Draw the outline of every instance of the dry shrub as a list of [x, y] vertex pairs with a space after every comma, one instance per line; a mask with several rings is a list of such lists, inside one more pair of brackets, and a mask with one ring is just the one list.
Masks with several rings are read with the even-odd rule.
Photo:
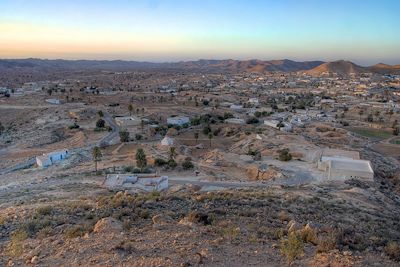
[[318, 241], [317, 252], [319, 253], [324, 252], [328, 252], [337, 248], [339, 234], [337, 230], [330, 230], [325, 237], [324, 237]]
[[135, 248], [134, 243], [127, 241], [123, 240], [125, 241], [121, 241], [118, 245], [116, 245], [114, 249], [120, 251], [127, 252], [125, 253], [130, 253], [134, 252]]
[[400, 244], [394, 241], [391, 241], [386, 245], [385, 250], [386, 254], [392, 259], [396, 261], [400, 261]]
[[192, 211], [188, 214], [187, 219], [190, 222], [196, 223], [200, 223], [204, 225], [210, 225], [212, 222], [213, 221], [212, 216], [209, 216], [208, 214], [196, 211]]
[[67, 238], [74, 238], [83, 236], [84, 234], [88, 232], [88, 229], [85, 229], [87, 228], [81, 225], [75, 225], [66, 229], [65, 232], [64, 232]]
[[22, 230], [17, 230], [11, 234], [9, 247], [8, 248], [9, 255], [12, 257], [17, 257], [23, 254], [23, 242], [28, 238], [28, 234], [26, 231]]
[[278, 214], [278, 219], [282, 221], [282, 222], [285, 221], [290, 221], [290, 218], [287, 212], [285, 211], [280, 211]]
[[44, 206], [37, 208], [36, 211], [37, 214], [42, 216], [49, 215], [52, 213], [53, 209], [53, 207], [51, 206]]
[[316, 233], [315, 230], [307, 225], [302, 229], [300, 231], [300, 235], [303, 241], [303, 242], [308, 243], [312, 243], [310, 244], [317, 245], [318, 243], [318, 238]]
[[296, 259], [300, 257], [304, 254], [304, 246], [301, 236], [294, 232], [289, 233], [289, 234], [287, 238], [282, 238], [281, 241], [280, 249], [282, 254], [287, 258], [289, 264], [290, 264]]

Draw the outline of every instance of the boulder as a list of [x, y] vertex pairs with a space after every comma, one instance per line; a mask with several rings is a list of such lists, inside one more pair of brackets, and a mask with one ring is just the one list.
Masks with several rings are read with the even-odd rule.
[[158, 215], [153, 216], [152, 220], [153, 222], [153, 226], [157, 228], [160, 227], [164, 226], [173, 222], [172, 218], [170, 216], [162, 214], [158, 214]]
[[103, 218], [96, 223], [93, 230], [94, 233], [107, 233], [111, 232], [116, 233], [122, 232], [122, 222], [118, 220], [111, 217], [106, 217], [108, 218]]

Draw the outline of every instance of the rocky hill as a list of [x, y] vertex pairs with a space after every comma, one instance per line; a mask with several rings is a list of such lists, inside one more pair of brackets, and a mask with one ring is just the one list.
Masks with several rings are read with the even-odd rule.
[[369, 67], [364, 67], [356, 64], [352, 62], [343, 60], [338, 60], [340, 61], [328, 62], [324, 63], [310, 70], [306, 71], [307, 74], [314, 76], [319, 76], [325, 74], [337, 74], [341, 76], [348, 76], [354, 74], [369, 73], [392, 74], [400, 74], [400, 65], [388, 65], [380, 63]]

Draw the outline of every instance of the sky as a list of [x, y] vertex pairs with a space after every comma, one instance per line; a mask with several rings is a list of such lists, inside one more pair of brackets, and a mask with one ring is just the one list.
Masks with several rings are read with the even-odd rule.
[[368, 65], [377, 63], [400, 64], [400, 0], [225, 0], [0, 0], [0, 58], [26, 58], [30, 57], [53, 59], [57, 58], [70, 59], [116, 59], [158, 62], [205, 59], [255, 59], [268, 60], [272, 59], [313, 60], [333, 61], [341, 59], [350, 60], [362, 65]]

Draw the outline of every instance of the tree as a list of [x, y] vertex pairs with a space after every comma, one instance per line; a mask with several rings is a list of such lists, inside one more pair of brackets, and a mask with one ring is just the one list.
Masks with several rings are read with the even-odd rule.
[[141, 119], [141, 131], [143, 134], [144, 130], [144, 121], [145, 120]]
[[389, 123], [391, 121], [391, 117], [392, 117], [394, 113], [393, 109], [391, 109], [388, 111], [389, 119]]
[[96, 127], [99, 128], [104, 128], [105, 126], [105, 121], [102, 119], [98, 119], [96, 123]]
[[128, 109], [131, 117], [132, 113], [132, 112], [134, 109], [132, 104], [129, 104]]
[[398, 120], [395, 120], [392, 125], [392, 127], [393, 129], [397, 127], [398, 123]]
[[102, 110], [100, 110], [97, 112], [100, 118], [104, 117], [104, 114]]
[[212, 137], [213, 139], [213, 134], [211, 132], [208, 134], [209, 142], [210, 149], [212, 144], [211, 143]]
[[197, 145], [199, 137], [199, 133], [197, 131], [196, 133], [195, 131], [194, 136], [196, 142], [196, 146]]
[[136, 163], [138, 168], [140, 168], [140, 171], [143, 172], [143, 170], [147, 165], [147, 161], [145, 153], [143, 149], [141, 148], [139, 148], [136, 153]]
[[129, 132], [128, 132], [125, 130], [121, 130], [119, 133], [121, 143], [122, 142], [129, 142]]
[[0, 136], [2, 133], [5, 129], [5, 128], [0, 121]]
[[187, 157], [182, 163], [182, 167], [184, 170], [188, 170], [193, 168], [194, 166], [192, 162], [190, 157]]
[[177, 154], [176, 152], [176, 148], [174, 147], [170, 147], [169, 150], [169, 159], [170, 161], [174, 161]]
[[371, 114], [369, 114], [367, 118], [368, 123], [369, 122], [373, 122], [373, 115]]
[[282, 149], [279, 153], [279, 160], [282, 161], [290, 161], [292, 159], [292, 155], [289, 153], [289, 149]]
[[358, 113], [360, 117], [360, 121], [361, 119], [361, 118], [364, 113], [364, 112], [361, 108]]
[[393, 129], [393, 135], [398, 136], [400, 133], [400, 128], [398, 127], [397, 127]]
[[97, 164], [100, 160], [101, 162], [102, 154], [102, 153], [99, 147], [97, 146], [95, 146], [92, 151], [93, 160], [95, 164], [95, 170], [97, 174]]
[[48, 95], [51, 96], [53, 91], [52, 89], [48, 89], [47, 92]]
[[203, 134], [207, 135], [208, 134], [211, 132], [211, 127], [208, 125], [204, 127], [203, 130]]
[[283, 127], [285, 127], [285, 125], [281, 122], [279, 122], [276, 126], [279, 130]]

